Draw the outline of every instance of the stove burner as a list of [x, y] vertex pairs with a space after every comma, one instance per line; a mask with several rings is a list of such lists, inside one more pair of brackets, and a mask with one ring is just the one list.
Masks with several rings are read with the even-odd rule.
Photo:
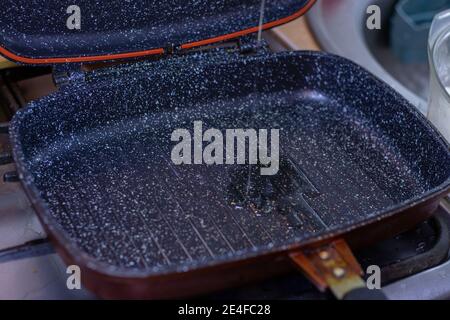
[[[439, 282], [443, 269], [450, 273], [450, 261], [448, 257], [450, 246], [450, 217], [449, 212], [440, 207], [434, 217], [422, 223], [415, 228], [390, 239], [378, 243], [370, 247], [357, 251], [355, 254], [364, 269], [371, 265], [377, 265], [381, 267], [382, 281], [382, 287], [388, 297], [398, 299], [411, 298], [432, 299], [450, 297], [450, 281], [440, 281], [440, 287], [434, 292], [428, 289], [428, 283], [421, 280], [420, 276], [436, 270], [434, 277], [429, 277], [430, 281]], [[265, 299], [313, 300], [334, 299], [330, 293], [320, 293], [302, 274], [295, 273], [242, 288], [228, 290], [207, 297], [213, 299]], [[413, 288], [416, 292], [405, 292], [401, 283], [409, 281], [415, 277], [420, 277], [408, 285]]]

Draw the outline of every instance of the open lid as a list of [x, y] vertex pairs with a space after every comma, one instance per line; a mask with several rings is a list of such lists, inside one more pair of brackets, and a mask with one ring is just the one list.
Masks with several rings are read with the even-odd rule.
[[23, 63], [42, 64], [97, 61], [128, 58], [164, 53], [167, 48], [173, 46], [179, 49], [187, 49], [233, 38], [257, 31], [262, 4], [264, 5], [264, 30], [284, 23], [303, 15], [313, 4], [315, 0], [136, 0], [11, 0], [4, 0], [0, 17], [0, 53], [9, 59]]

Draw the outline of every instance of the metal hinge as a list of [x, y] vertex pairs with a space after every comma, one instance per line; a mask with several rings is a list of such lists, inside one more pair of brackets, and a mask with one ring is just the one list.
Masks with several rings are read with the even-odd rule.
[[71, 83], [78, 82], [85, 82], [85, 72], [81, 70], [81, 65], [63, 65], [57, 65], [53, 67], [53, 80], [56, 86], [59, 87], [65, 86]]
[[175, 43], [169, 43], [171, 44], [167, 44], [164, 48], [164, 54], [168, 55], [172, 55], [177, 53], [181, 51], [181, 47], [177, 45], [173, 44]]
[[263, 53], [270, 51], [269, 47], [267, 42], [263, 39], [259, 41], [253, 36], [245, 36], [239, 38], [238, 43], [239, 52], [245, 55], [249, 55]]

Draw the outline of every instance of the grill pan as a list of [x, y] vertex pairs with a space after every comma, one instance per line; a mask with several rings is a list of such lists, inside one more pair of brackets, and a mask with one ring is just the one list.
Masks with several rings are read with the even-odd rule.
[[[15, 160], [23, 185], [58, 251], [68, 263], [81, 266], [83, 284], [102, 297], [163, 298], [195, 295], [265, 277], [288, 270], [292, 259], [305, 267], [297, 253], [344, 238], [352, 247], [361, 246], [406, 229], [429, 216], [450, 188], [450, 155], [448, 145], [422, 115], [392, 89], [359, 66], [343, 58], [329, 54], [308, 52], [270, 53], [261, 50], [253, 54], [217, 50], [150, 62], [143, 62], [89, 72], [84, 82], [74, 82], [49, 96], [31, 104], [14, 117], [10, 130]], [[256, 165], [174, 165], [170, 160], [172, 130], [179, 128], [192, 128], [194, 121], [202, 121], [204, 128], [280, 128], [280, 172], [274, 176], [261, 176]]]
[[[297, 266], [322, 290], [329, 287], [337, 297], [380, 297], [376, 291], [362, 291], [361, 269], [349, 250], [406, 230], [433, 213], [441, 199], [450, 189], [450, 157], [448, 145], [429, 123], [398, 94], [360, 67], [342, 58], [322, 53], [300, 52], [274, 54], [242, 37], [252, 32], [276, 26], [301, 16], [315, 3], [307, 0], [165, 1], [78, 1], [82, 29], [73, 30], [65, 26], [70, 1], [17, 0], [9, 5], [0, 19], [0, 54], [20, 63], [54, 65], [55, 78], [62, 85], [58, 92], [31, 104], [14, 117], [10, 130], [14, 157], [22, 183], [55, 247], [66, 263], [81, 266], [83, 284], [103, 298], [164, 298], [196, 295], [271, 276]], [[171, 133], [178, 128], [191, 129], [195, 121], [202, 121], [204, 128], [230, 129], [235, 128], [280, 129], [280, 170], [275, 176], [260, 176], [258, 165], [174, 165], [171, 161]], [[137, 58], [153, 54], [152, 58], [84, 73], [77, 63]], [[208, 49], [204, 46], [238, 37], [242, 46]]]

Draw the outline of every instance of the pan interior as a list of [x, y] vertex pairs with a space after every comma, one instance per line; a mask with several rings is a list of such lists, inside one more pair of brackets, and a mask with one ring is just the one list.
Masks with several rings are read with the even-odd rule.
[[[85, 84], [74, 85], [33, 105], [19, 115], [13, 125], [19, 151], [19, 161], [27, 170], [24, 185], [35, 186], [41, 199], [47, 207], [48, 221], [94, 260], [121, 269], [153, 272], [201, 266], [312, 239], [331, 231], [337, 231], [377, 216], [440, 185], [448, 183], [450, 158], [445, 146], [400, 97], [360, 68], [340, 58], [321, 54], [289, 54], [261, 55], [247, 58], [217, 55], [199, 55], [135, 67], [121, 67], [92, 74]], [[280, 170], [275, 176], [261, 176], [258, 165], [175, 165], [171, 159], [171, 151], [175, 144], [170, 138], [174, 129], [184, 128], [192, 131], [194, 121], [202, 121], [204, 130], [211, 128], [222, 130], [233, 128], [280, 129]]]

